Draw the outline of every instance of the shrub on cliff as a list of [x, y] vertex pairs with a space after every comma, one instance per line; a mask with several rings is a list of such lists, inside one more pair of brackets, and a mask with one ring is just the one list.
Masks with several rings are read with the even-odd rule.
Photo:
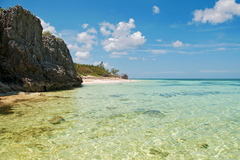
[[44, 31], [42, 34], [43, 37], [50, 36], [52, 36], [52, 33], [49, 31]]
[[[42, 33], [42, 37], [52, 36], [53, 34], [49, 31], [45, 31]], [[57, 41], [62, 41], [64, 40], [58, 37], [55, 37]]]
[[0, 12], [4, 11], [6, 10], [0, 7]]

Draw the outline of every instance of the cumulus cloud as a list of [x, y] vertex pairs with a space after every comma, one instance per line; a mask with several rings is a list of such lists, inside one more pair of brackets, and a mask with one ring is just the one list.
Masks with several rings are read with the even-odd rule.
[[135, 49], [143, 45], [146, 41], [145, 37], [144, 37], [140, 31], [134, 32], [131, 29], [135, 28], [134, 19], [129, 19], [129, 22], [120, 22], [116, 25], [111, 24], [107, 22], [104, 22], [100, 24], [100, 31], [102, 34], [102, 35], [107, 37], [107, 39], [103, 40], [101, 44], [102, 44], [104, 50], [108, 52], [124, 52], [128, 49]]
[[154, 15], [155, 14], [159, 14], [160, 12], [160, 11], [159, 7], [155, 6], [153, 6], [152, 10]]
[[178, 40], [174, 42], [173, 41], [172, 45], [175, 49], [176, 48], [184, 46], [184, 44], [180, 41]]
[[90, 57], [90, 53], [89, 52], [85, 52], [77, 51], [75, 55], [75, 56], [81, 60], [82, 59], [86, 59]]
[[[89, 28], [91, 29], [87, 29], [87, 31], [83, 32], [77, 34], [76, 41], [76, 43], [74, 44], [69, 44], [68, 47], [71, 50], [76, 52], [75, 55], [78, 58], [75, 58], [75, 60], [80, 61], [83, 59], [88, 59], [90, 56], [90, 52], [93, 48], [93, 45], [96, 44], [97, 44], [97, 38], [95, 34], [98, 32], [93, 28]], [[89, 25], [84, 23], [82, 27], [86, 29]], [[79, 46], [80, 45], [82, 46]]]
[[77, 41], [81, 43], [89, 44], [93, 44], [97, 42], [93, 41], [97, 38], [96, 37], [95, 35], [91, 35], [87, 32], [80, 32], [82, 33], [78, 33], [77, 36]]
[[90, 57], [90, 52], [93, 48], [91, 44], [85, 44], [81, 46], [80, 47], [77, 43], [75, 44], [69, 44], [68, 47], [69, 49], [76, 52], [75, 55], [77, 58], [74, 60], [81, 61], [82, 59], [86, 59]]
[[193, 14], [194, 15], [193, 22], [198, 22], [205, 23], [210, 22], [208, 23], [214, 24], [223, 23], [229, 20], [233, 19], [233, 16], [240, 16], [240, 4], [236, 3], [236, 1], [234, 0], [218, 0], [213, 8], [207, 8], [204, 10], [195, 10]]
[[100, 26], [100, 32], [105, 36], [111, 35], [112, 32], [111, 31], [115, 30], [115, 25], [111, 24], [108, 22], [104, 22], [100, 23], [101, 28]]
[[50, 23], [47, 23], [42, 19], [38, 17], [40, 19], [42, 27], [43, 27], [43, 32], [48, 31], [49, 31], [54, 35], [58, 34], [57, 33], [57, 32], [54, 26], [51, 26]]
[[104, 50], [108, 52], [117, 51], [123, 51], [129, 49], [135, 49], [144, 44], [146, 40], [144, 36], [142, 36], [142, 33], [138, 31], [132, 34], [130, 34], [126, 36], [122, 36], [110, 38], [106, 40], [105, 39], [102, 43]]
[[87, 32], [88, 33], [97, 33], [96, 29], [92, 27], [93, 28], [88, 29]]

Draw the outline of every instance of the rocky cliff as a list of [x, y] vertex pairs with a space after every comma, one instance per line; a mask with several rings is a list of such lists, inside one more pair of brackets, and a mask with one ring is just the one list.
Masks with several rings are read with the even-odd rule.
[[81, 86], [82, 80], [76, 71], [71, 56], [67, 47], [63, 40], [52, 35], [49, 35], [42, 37], [42, 27], [39, 19], [28, 11], [19, 6], [16, 6], [0, 12], [0, 93], [12, 91], [47, 91], [71, 88], [77, 86]]

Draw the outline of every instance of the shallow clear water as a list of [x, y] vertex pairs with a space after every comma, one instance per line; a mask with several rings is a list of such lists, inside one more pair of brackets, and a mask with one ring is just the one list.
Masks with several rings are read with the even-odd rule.
[[[0, 114], [0, 159], [102, 159], [106, 160], [117, 159], [165, 159], [174, 160], [181, 159], [185, 160], [192, 159], [197, 159], [206, 160], [210, 159], [223, 160], [230, 159], [235, 160], [240, 159], [240, 80], [142, 80], [131, 83], [117, 84], [105, 84], [87, 85], [73, 90], [45, 93], [44, 100], [22, 101], [15, 103], [7, 112]], [[48, 121], [55, 116], [61, 116], [66, 120], [58, 124], [52, 124]]]

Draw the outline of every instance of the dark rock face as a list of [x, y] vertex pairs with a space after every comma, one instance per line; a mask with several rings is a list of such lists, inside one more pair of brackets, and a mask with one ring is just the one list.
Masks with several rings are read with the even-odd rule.
[[11, 91], [47, 91], [71, 88], [77, 86], [81, 86], [82, 80], [76, 71], [71, 56], [67, 47], [63, 40], [52, 35], [42, 37], [42, 27], [38, 18], [32, 14], [28, 10], [24, 10], [21, 6], [16, 6], [4, 11], [0, 12], [0, 93]]

